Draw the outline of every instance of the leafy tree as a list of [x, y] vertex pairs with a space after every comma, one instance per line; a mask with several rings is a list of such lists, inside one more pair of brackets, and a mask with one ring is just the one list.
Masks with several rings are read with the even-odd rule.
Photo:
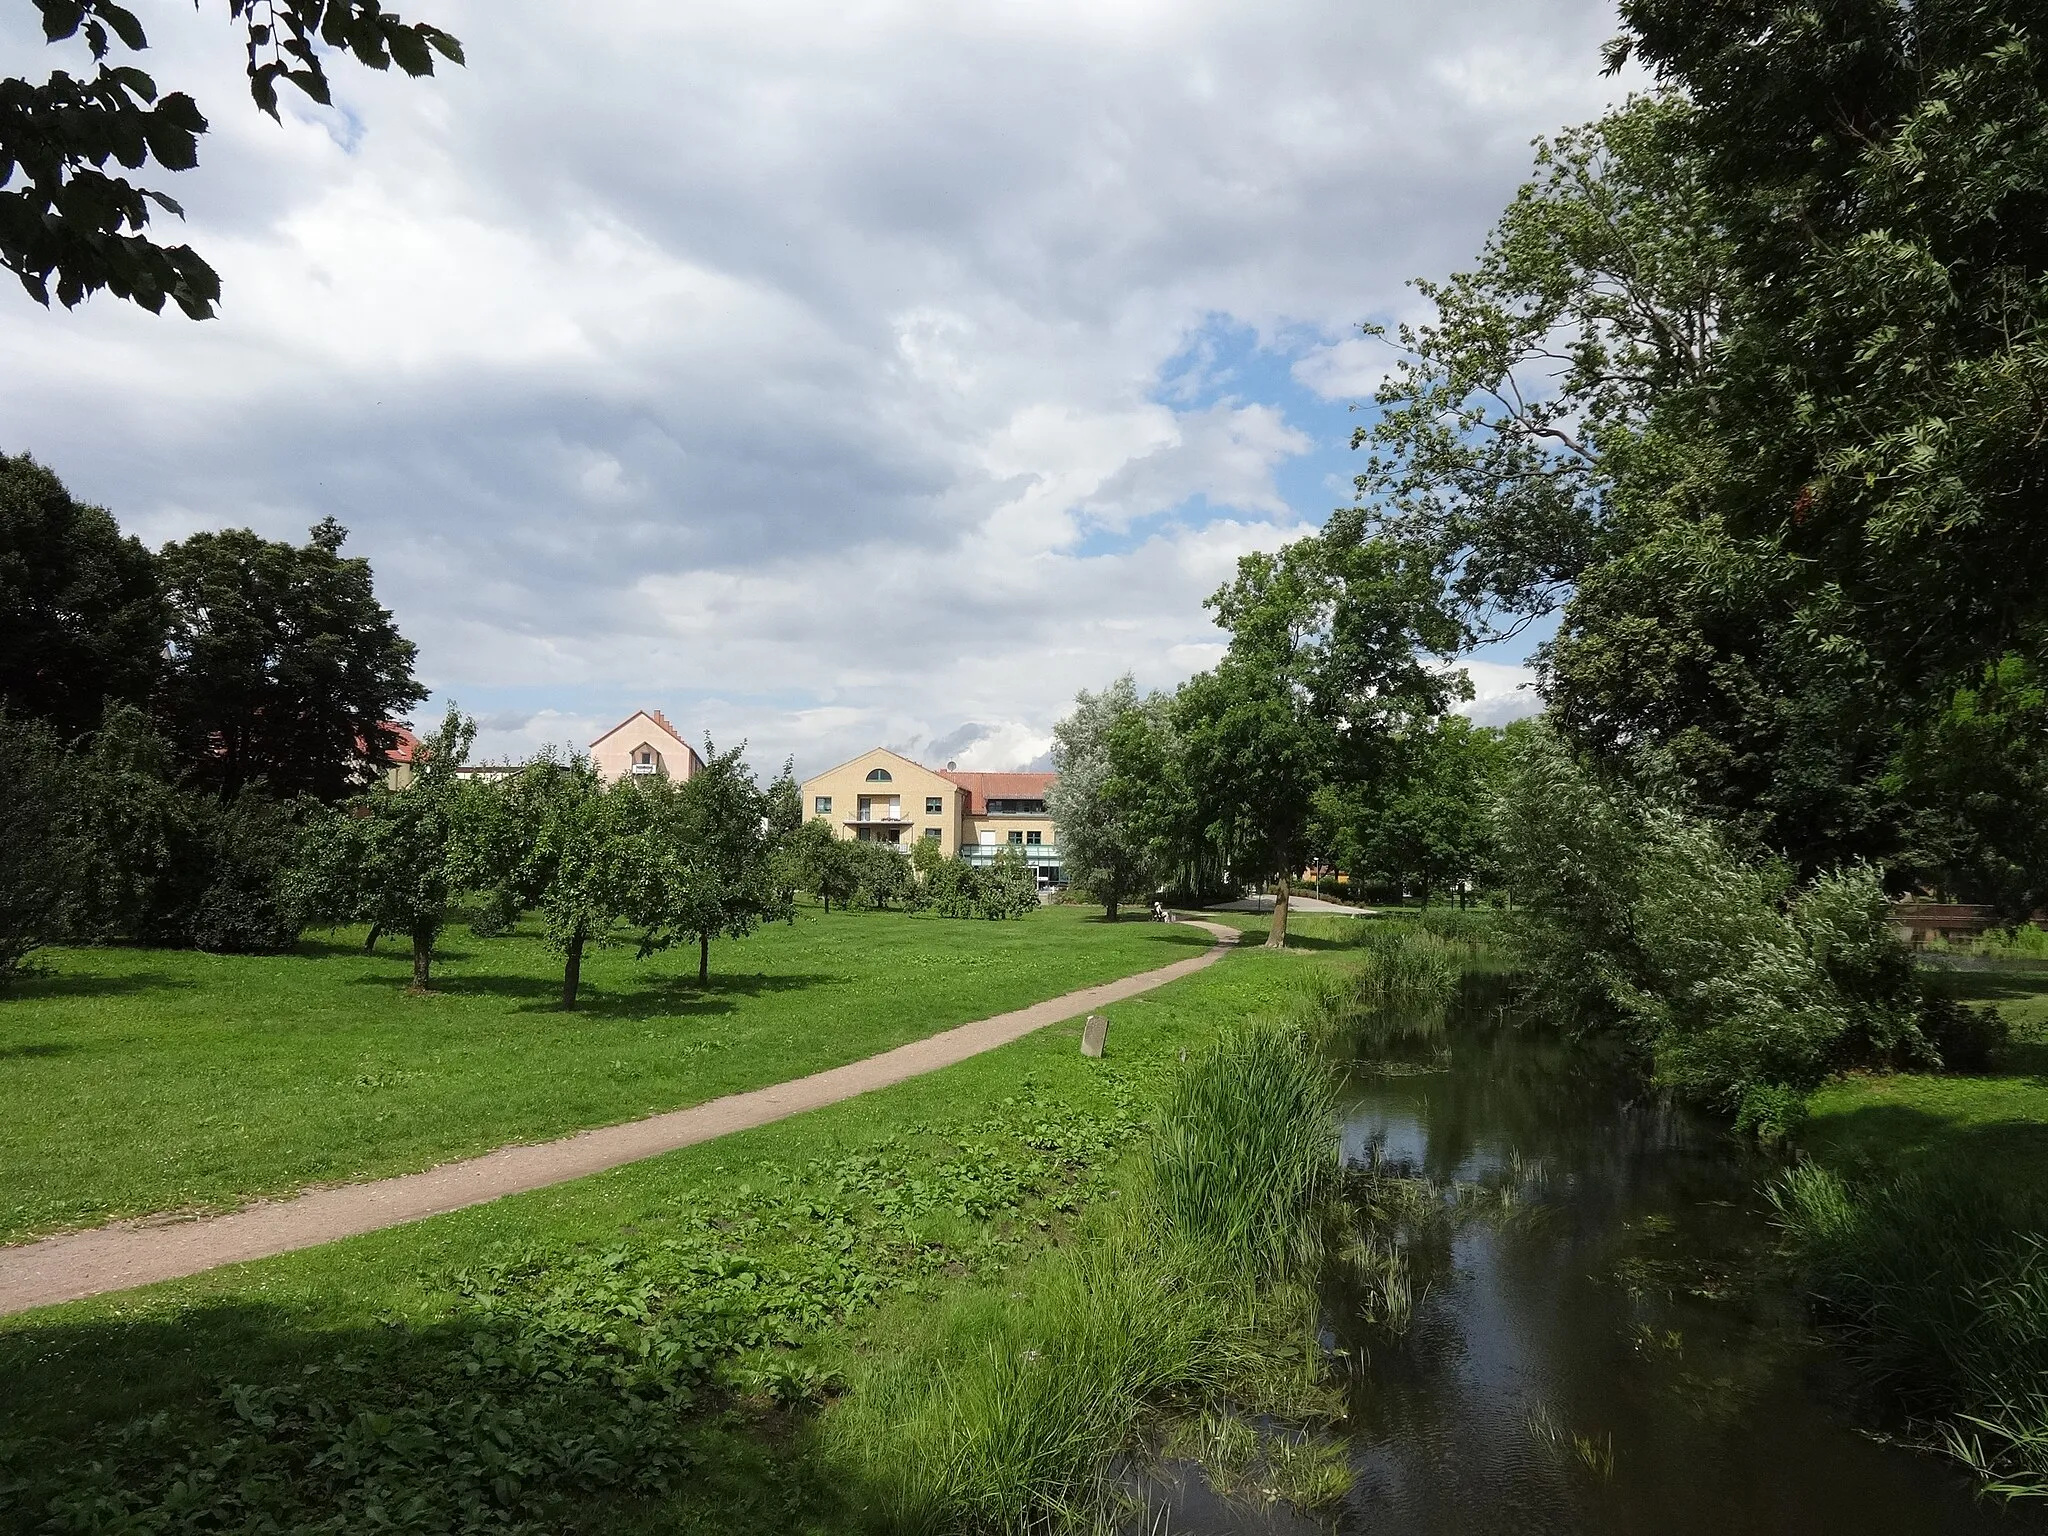
[[743, 761], [744, 744], [720, 755], [707, 740], [703, 768], [678, 785], [661, 776], [637, 788], [650, 802], [640, 836], [627, 856], [632, 861], [625, 915], [643, 929], [642, 954], [694, 938], [699, 948], [699, 986], [709, 985], [709, 945], [715, 937], [746, 937], [758, 923], [782, 916], [782, 897], [776, 878], [768, 799]]
[[1491, 791], [1498, 769], [1501, 734], [1451, 713], [1397, 741], [1392, 752], [1395, 766], [1385, 781], [1362, 787], [1333, 786], [1319, 800], [1317, 809], [1326, 826], [1323, 843], [1350, 868], [1420, 892], [1426, 906], [1433, 892], [1453, 888], [1462, 889], [1481, 878], [1491, 859]]
[[490, 788], [466, 784], [456, 771], [465, 761], [475, 735], [475, 722], [450, 707], [439, 730], [420, 743], [413, 780], [402, 790], [371, 787], [342, 806], [313, 818], [307, 826], [295, 883], [302, 911], [331, 921], [368, 923], [380, 931], [406, 934], [411, 942], [414, 991], [429, 990], [433, 951], [455, 893], [479, 884], [479, 826], [486, 818], [475, 798]]
[[1039, 907], [1036, 877], [1020, 851], [1006, 846], [1000, 849], [988, 869], [974, 872], [978, 877], [974, 884], [975, 907], [978, 915], [991, 920], [1004, 920], [1023, 916]]
[[1910, 863], [1938, 878], [1945, 887], [1992, 903], [2007, 923], [2019, 924], [2048, 902], [2048, 696], [2038, 668], [2020, 655], [2010, 655], [1985, 668], [1974, 686], [1957, 689], [1939, 713], [1906, 733], [1886, 783], [1914, 807], [1909, 833]]
[[113, 707], [78, 760], [77, 831], [91, 851], [92, 877], [79, 892], [72, 919], [79, 935], [98, 939], [125, 937], [147, 943], [246, 953], [280, 952], [296, 943], [303, 925], [289, 884], [298, 839], [299, 807], [248, 788], [225, 798], [184, 785], [172, 747], [134, 706]]
[[245, 529], [199, 534], [163, 550], [162, 568], [172, 607], [169, 680], [164, 708], [201, 782], [229, 792], [260, 779], [277, 795], [308, 794], [337, 801], [380, 771], [394, 741], [386, 725], [426, 695], [411, 671], [417, 648], [400, 635], [388, 610], [376, 601], [369, 562], [339, 555], [346, 532], [329, 518], [316, 525], [304, 547], [266, 540]]
[[0, 702], [15, 713], [47, 719], [64, 740], [73, 740], [95, 729], [109, 703], [146, 704], [161, 672], [168, 617], [154, 559], [138, 540], [123, 535], [107, 511], [74, 501], [55, 474], [25, 455], [0, 457]]
[[834, 899], [844, 903], [852, 898], [856, 884], [855, 875], [847, 845], [837, 838], [829, 822], [820, 817], [802, 822], [785, 844], [783, 856], [794, 873], [796, 888], [809, 890], [818, 896], [828, 914]]
[[1168, 702], [1157, 694], [1142, 701], [1128, 673], [1099, 693], [1078, 692], [1074, 711], [1054, 727], [1053, 763], [1058, 775], [1048, 796], [1048, 808], [1058, 824], [1061, 862], [1068, 881], [1103, 903], [1106, 918], [1115, 921], [1121, 904], [1155, 889], [1160, 871], [1159, 848], [1147, 824], [1144, 799], [1117, 775], [1111, 752], [1111, 738], [1126, 716], [1144, 711], [1163, 716]]
[[[70, 308], [101, 288], [158, 313], [167, 298], [193, 319], [209, 318], [221, 291], [217, 274], [189, 245], [161, 245], [147, 235], [152, 207], [183, 217], [178, 204], [165, 194], [108, 171], [109, 160], [132, 172], [152, 161], [170, 173], [192, 169], [207, 122], [194, 99], [182, 92], [160, 93], [152, 77], [130, 64], [108, 62], [116, 45], [132, 53], [146, 49], [145, 31], [135, 14], [110, 0], [35, 0], [48, 43], [83, 38], [95, 67], [89, 78], [58, 69], [42, 85], [23, 78], [0, 79], [0, 260], [36, 301], [48, 305], [52, 294]], [[378, 0], [228, 0], [229, 17], [244, 29], [250, 92], [257, 107], [277, 119], [279, 86], [288, 85], [321, 105], [331, 100], [322, 49], [345, 52], [372, 69], [397, 66], [412, 77], [433, 74], [436, 55], [460, 64], [463, 55], [457, 39], [426, 23], [406, 24]]]
[[491, 794], [478, 819], [484, 826], [481, 861], [485, 881], [506, 893], [506, 906], [539, 910], [545, 938], [565, 958], [560, 1004], [566, 1011], [576, 1008], [585, 947], [608, 943], [630, 900], [628, 843], [649, 821], [645, 799], [630, 778], [609, 787], [586, 759], [574, 754], [564, 763], [545, 755]]
[[787, 923], [795, 923], [795, 894], [804, 882], [805, 860], [799, 849], [805, 819], [800, 782], [795, 778], [793, 759], [788, 759], [767, 789], [766, 828], [771, 841], [775, 886]]
[[841, 862], [852, 884], [847, 900], [859, 902], [878, 910], [897, 902], [907, 903], [915, 899], [916, 887], [910, 859], [898, 845], [856, 839], [836, 841], [835, 858]]
[[75, 770], [54, 733], [40, 721], [12, 716], [0, 707], [0, 984], [17, 976], [28, 954], [63, 935], [73, 900], [90, 879], [90, 851], [73, 824]]
[[1268, 946], [1284, 948], [1291, 880], [1308, 856], [1316, 796], [1330, 784], [1383, 773], [1388, 741], [1417, 723], [1437, 717], [1468, 683], [1425, 659], [1452, 653], [1460, 631], [1441, 609], [1434, 572], [1397, 543], [1368, 537], [1362, 516], [1340, 511], [1319, 534], [1274, 553], [1242, 556], [1236, 580], [1209, 600], [1232, 640], [1220, 665], [1184, 684], [1175, 702], [1172, 721], [1183, 743], [1188, 785], [1210, 834], [1236, 875], [1274, 881], [1277, 895]]

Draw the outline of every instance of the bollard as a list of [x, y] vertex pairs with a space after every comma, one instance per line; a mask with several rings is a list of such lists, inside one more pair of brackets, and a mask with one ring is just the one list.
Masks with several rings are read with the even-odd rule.
[[1104, 1055], [1108, 1022], [1105, 1015], [1092, 1014], [1087, 1016], [1081, 1043], [1081, 1052], [1085, 1057], [1100, 1058]]

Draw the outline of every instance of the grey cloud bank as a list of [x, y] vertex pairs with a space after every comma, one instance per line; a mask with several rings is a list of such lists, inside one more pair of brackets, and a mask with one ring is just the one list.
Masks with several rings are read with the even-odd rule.
[[[328, 513], [348, 524], [440, 694], [480, 712], [489, 755], [587, 738], [638, 703], [813, 769], [881, 741], [998, 768], [1038, 758], [1071, 693], [1125, 671], [1163, 687], [1214, 659], [1218, 638], [1199, 605], [1242, 553], [1300, 533], [1328, 508], [1282, 492], [1287, 466], [1320, 448], [1289, 409], [1369, 390], [1377, 366], [1354, 324], [1406, 312], [1405, 278], [1463, 262], [1527, 168], [1529, 138], [1596, 113], [1616, 88], [1597, 74], [1597, 47], [1615, 25], [1606, 4], [1333, 5], [694, 6], [461, 0], [418, 7], [465, 39], [471, 66], [426, 83], [346, 73], [341, 111], [270, 124], [246, 105], [233, 37], [213, 10], [150, 15], [158, 80], [195, 90], [214, 123], [198, 169], [173, 186], [226, 285], [223, 319], [198, 326], [97, 301], [73, 315], [0, 300], [0, 448], [31, 451], [149, 540], [236, 523], [291, 537]], [[1246, 328], [1279, 356], [1284, 391], [1202, 391], [1173, 374], [1222, 327]], [[19, 7], [0, 27], [15, 67], [58, 67]], [[1527, 707], [1505, 670], [1475, 674], [1480, 719]]]

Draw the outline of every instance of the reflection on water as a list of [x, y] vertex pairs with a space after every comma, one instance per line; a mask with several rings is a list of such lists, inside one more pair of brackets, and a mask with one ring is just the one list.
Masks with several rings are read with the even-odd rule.
[[[1387, 1536], [1535, 1536], [1539, 1533], [1837, 1533], [1871, 1536], [2008, 1532], [2039, 1527], [1976, 1499], [1944, 1463], [1862, 1432], [1829, 1356], [1807, 1338], [1800, 1307], [1765, 1262], [1770, 1236], [1756, 1192], [1767, 1167], [1714, 1127], [1633, 1091], [1630, 1078], [1552, 1040], [1506, 1025], [1484, 995], [1469, 991], [1448, 1016], [1381, 1033], [1346, 1084], [1341, 1136], [1360, 1199], [1397, 1197], [1456, 1214], [1411, 1231], [1412, 1318], [1402, 1334], [1370, 1320], [1384, 1310], [1353, 1284], [1332, 1281], [1326, 1310], [1329, 1341], [1352, 1361], [1353, 1490], [1334, 1517], [1335, 1529]], [[1238, 1532], [1328, 1530], [1325, 1520], [1231, 1510], [1183, 1486], [1170, 1528]]]

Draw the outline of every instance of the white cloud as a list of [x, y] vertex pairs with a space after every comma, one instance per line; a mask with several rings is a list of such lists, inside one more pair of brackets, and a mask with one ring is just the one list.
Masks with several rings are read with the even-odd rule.
[[[30, 449], [152, 541], [233, 523], [292, 537], [330, 512], [350, 527], [437, 689], [493, 716], [486, 751], [516, 752], [644, 702], [810, 766], [880, 740], [931, 743], [981, 721], [972, 751], [1025, 761], [1073, 692], [1128, 668], [1161, 687], [1214, 660], [1216, 636], [1199, 604], [1245, 550], [1279, 543], [1328, 503], [1290, 504], [1287, 469], [1314, 446], [1284, 398], [1230, 375], [1215, 355], [1218, 326], [1309, 349], [1292, 376], [1314, 398], [1364, 392], [1377, 365], [1350, 327], [1408, 304], [1402, 279], [1464, 261], [1526, 167], [1529, 137], [1593, 114], [1616, 86], [1596, 74], [1611, 8], [1578, 0], [1481, 0], [1456, 8], [1136, 3], [697, 7], [624, 0], [598, 11], [525, 0], [436, 0], [424, 9], [464, 39], [471, 65], [424, 83], [336, 68], [344, 112], [263, 119], [245, 103], [234, 39], [215, 9], [153, 13], [151, 68], [166, 87], [193, 89], [214, 123], [197, 172], [172, 180], [192, 216], [188, 237], [224, 274], [224, 317], [202, 326], [98, 300], [72, 315], [0, 296], [0, 449]], [[23, 8], [0, 17], [11, 58], [38, 59], [40, 39]]]

